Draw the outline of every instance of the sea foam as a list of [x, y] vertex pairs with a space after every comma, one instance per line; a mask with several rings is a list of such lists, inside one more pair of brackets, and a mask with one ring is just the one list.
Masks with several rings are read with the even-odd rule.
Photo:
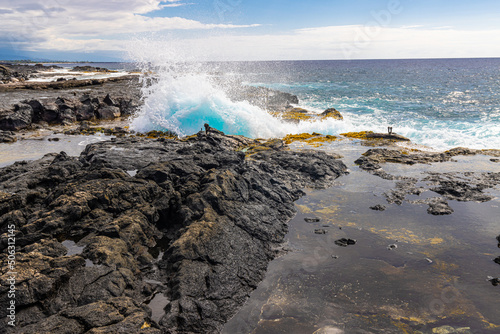
[[[459, 91], [451, 92], [440, 105], [437, 97], [432, 101], [433, 105], [427, 109], [421, 109], [421, 100], [406, 97], [400, 100], [398, 96], [388, 96], [378, 93], [383, 87], [366, 92], [355, 98], [334, 94], [341, 87], [343, 93], [349, 94], [351, 88], [329, 82], [317, 83], [304, 83], [297, 80], [279, 84], [263, 84], [264, 86], [298, 94], [301, 99], [301, 106], [313, 111], [320, 112], [327, 108], [337, 107], [345, 117], [343, 121], [331, 119], [311, 121], [303, 121], [297, 124], [283, 121], [271, 115], [266, 111], [245, 101], [235, 102], [228, 98], [221, 80], [225, 73], [217, 73], [217, 84], [214, 83], [213, 68], [189, 58], [188, 53], [172, 49], [168, 42], [143, 41], [136, 41], [131, 48], [130, 55], [143, 70], [143, 95], [144, 103], [131, 122], [131, 129], [142, 132], [153, 130], [171, 130], [182, 136], [190, 135], [200, 131], [205, 123], [226, 133], [246, 136], [253, 138], [276, 138], [290, 134], [319, 132], [323, 134], [338, 135], [346, 132], [370, 130], [376, 132], [386, 132], [388, 126], [392, 126], [396, 132], [411, 139], [414, 143], [428, 146], [436, 150], [442, 150], [460, 146], [479, 149], [500, 147], [500, 125], [494, 113], [489, 113], [479, 120], [462, 119], [452, 117], [456, 105], [448, 106], [448, 100], [459, 99], [468, 100], [457, 102], [469, 104], [469, 96]], [[441, 108], [432, 115], [423, 113], [419, 110], [431, 110]], [[234, 64], [231, 64], [231, 73], [225, 77], [235, 77]], [[239, 81], [248, 80], [241, 70]], [[233, 78], [226, 83], [231, 86]], [[359, 85], [351, 89], [360, 89]]]

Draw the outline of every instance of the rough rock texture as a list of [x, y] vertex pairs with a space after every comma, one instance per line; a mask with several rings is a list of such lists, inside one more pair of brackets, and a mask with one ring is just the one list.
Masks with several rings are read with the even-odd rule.
[[13, 83], [20, 82], [26, 80], [35, 75], [41, 70], [46, 70], [58, 68], [62, 68], [54, 65], [45, 66], [41, 64], [29, 65], [18, 65], [6, 63], [0, 63], [0, 81], [4, 83], [15, 82]]
[[327, 109], [323, 112], [320, 115], [325, 118], [333, 118], [339, 120], [343, 120], [343, 117], [339, 111], [334, 108], [330, 108], [328, 109]]
[[[77, 121], [94, 120], [105, 120], [114, 119], [121, 116], [128, 116], [134, 112], [140, 105], [140, 94], [138, 89], [123, 89], [122, 91], [114, 89], [111, 93], [103, 94], [96, 92], [89, 93], [84, 91], [80, 94], [75, 93], [70, 95], [59, 96], [54, 98], [44, 98], [24, 100], [4, 109], [0, 109], [0, 130], [17, 131], [23, 129], [28, 129], [41, 124], [69, 124]], [[128, 83], [131, 85], [137, 85], [137, 82], [134, 80]], [[127, 85], [124, 81], [123, 85]]]
[[16, 142], [17, 140], [14, 133], [10, 131], [1, 131], [0, 129], [0, 143], [9, 143]]
[[[247, 157], [239, 149], [254, 142], [242, 137], [202, 132], [186, 141], [159, 139], [129, 138], [89, 145], [79, 158], [72, 158], [63, 153], [48, 155], [34, 162], [19, 162], [0, 170], [0, 263], [5, 264], [0, 270], [0, 304], [4, 306], [8, 299], [6, 255], [8, 225], [16, 225], [17, 312], [15, 333], [215, 333], [237, 310], [263, 277], [268, 263], [278, 254], [287, 229], [286, 223], [294, 214], [293, 202], [304, 193], [299, 189], [305, 186], [324, 187], [346, 172], [346, 166], [334, 156], [319, 152], [299, 152], [285, 151], [285, 144]], [[154, 321], [147, 303], [159, 293], [163, 293], [169, 300], [159, 321]], [[68, 240], [73, 240], [80, 250], [68, 253]], [[1, 308], [0, 317], [5, 318], [6, 308]]]
[[[448, 200], [486, 202], [494, 198], [483, 191], [500, 185], [500, 172], [479, 173], [475, 172], [451, 173], [445, 173], [427, 172], [420, 178], [393, 175], [384, 171], [381, 165], [385, 163], [398, 163], [412, 165], [419, 163], [425, 164], [450, 161], [455, 161], [451, 158], [458, 155], [474, 155], [479, 154], [495, 156], [499, 153], [498, 150], [474, 150], [458, 148], [441, 153], [427, 153], [423, 152], [409, 153], [400, 149], [375, 148], [369, 150], [354, 162], [363, 170], [387, 180], [393, 180], [397, 181], [394, 188], [384, 194], [388, 203], [400, 205], [405, 201], [414, 204], [428, 204], [428, 214], [439, 215], [449, 215], [455, 211], [448, 205]], [[420, 195], [426, 191], [431, 191], [442, 196], [418, 200], [406, 200], [408, 195]], [[426, 185], [415, 186], [419, 182]]]
[[422, 163], [443, 162], [451, 160], [451, 155], [444, 153], [427, 153], [423, 152], [411, 153], [402, 150], [381, 148], [374, 148], [376, 149], [371, 149], [364, 153], [362, 157], [355, 161], [356, 164], [360, 165], [360, 168], [367, 170], [374, 170], [380, 168], [380, 163], [399, 163], [413, 165], [413, 164]]

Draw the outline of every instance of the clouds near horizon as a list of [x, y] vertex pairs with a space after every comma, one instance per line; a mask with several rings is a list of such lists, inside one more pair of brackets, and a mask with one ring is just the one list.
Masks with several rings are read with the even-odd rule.
[[193, 20], [180, 17], [149, 17], [145, 15], [166, 8], [192, 5], [184, 0], [170, 0], [166, 1], [152, 0], [131, 0], [113, 1], [91, 0], [82, 1], [60, 0], [35, 1], [31, 0], [5, 0], [0, 3], [0, 42], [4, 47], [8, 43], [11, 47], [27, 51], [50, 50], [92, 51], [105, 50], [116, 50], [120, 48], [120, 38], [107, 38], [103, 36], [132, 34], [172, 30], [198, 30], [243, 28], [259, 26], [255, 24], [245, 25], [223, 24], [208, 24]]
[[[474, 28], [424, 24], [401, 20], [402, 4], [397, 0], [388, 0], [387, 6], [365, 13], [367, 23], [324, 25], [314, 26], [314, 18], [306, 17], [293, 28], [281, 28], [280, 23], [285, 17], [276, 17], [276, 24], [260, 24], [258, 14], [236, 23], [217, 19], [192, 19], [191, 12], [202, 11], [200, 2], [185, 0], [91, 0], [74, 2], [70, 0], [3, 0], [0, 4], [0, 49], [12, 49], [21, 52], [39, 52], [52, 53], [57, 60], [57, 54], [71, 53], [84, 55], [90, 53], [115, 53], [117, 59], [139, 42], [146, 51], [149, 45], [158, 44], [177, 51], [179, 57], [202, 60], [266, 60], [404, 58], [487, 57], [500, 57], [500, 26]], [[217, 8], [221, 14], [236, 13], [238, 4], [252, 5], [242, 0], [215, 0], [204, 4], [203, 10], [212, 11], [211, 16], [218, 18], [228, 15], [216, 15]], [[330, 5], [333, 11], [341, 3], [334, 0]], [[405, 4], [404, 8], [408, 14], [412, 9]], [[259, 13], [265, 11], [265, 7], [261, 7]], [[392, 8], [391, 3], [400, 3]], [[172, 13], [184, 13], [177, 16]]]

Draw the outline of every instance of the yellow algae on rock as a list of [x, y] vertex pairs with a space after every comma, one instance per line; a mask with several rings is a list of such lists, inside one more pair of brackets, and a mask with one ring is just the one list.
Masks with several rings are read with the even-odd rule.
[[362, 131], [360, 132], [354, 132], [342, 133], [341, 135], [345, 137], [357, 139], [370, 139], [366, 136], [369, 134], [373, 134], [373, 131]]
[[297, 113], [305, 113], [303, 114], [311, 113], [307, 110], [302, 108], [296, 107], [291, 109], [286, 110], [286, 112]]
[[289, 134], [284, 137], [283, 140], [285, 143], [286, 144], [290, 144], [295, 141], [304, 141], [311, 138], [315, 137], [318, 134], [301, 133], [303, 134]]
[[296, 135], [292, 134], [286, 135], [283, 139], [286, 144], [290, 144], [295, 141], [301, 141], [306, 143], [314, 147], [317, 147], [322, 145], [325, 143], [334, 141], [338, 139], [338, 137], [330, 135], [325, 136], [321, 134], [315, 133], [311, 134], [307, 133], [301, 133], [303, 134], [298, 134]]
[[297, 123], [301, 121], [308, 121], [312, 119], [313, 119], [313, 115], [305, 113], [301, 111], [296, 111], [292, 110], [281, 112], [271, 112], [271, 115], [275, 117], [280, 118], [286, 121], [292, 121]]
[[313, 210], [310, 208], [304, 205], [302, 205], [296, 204], [296, 206], [301, 213], [305, 213], [308, 214], [313, 213]]
[[443, 243], [444, 240], [442, 238], [434, 237], [436, 238], [432, 238], [429, 240], [432, 245], [435, 245]]

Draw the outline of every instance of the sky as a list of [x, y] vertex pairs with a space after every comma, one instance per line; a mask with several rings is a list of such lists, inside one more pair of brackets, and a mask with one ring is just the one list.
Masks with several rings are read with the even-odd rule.
[[71, 61], [113, 61], [146, 59], [154, 54], [163, 53], [173, 58], [196, 60], [291, 60], [437, 58], [500, 57], [500, 1], [496, 0], [446, 0], [250, 0], [87, 0], [83, 1], [65, 0], [0, 0], [0, 59], [66, 60]]

